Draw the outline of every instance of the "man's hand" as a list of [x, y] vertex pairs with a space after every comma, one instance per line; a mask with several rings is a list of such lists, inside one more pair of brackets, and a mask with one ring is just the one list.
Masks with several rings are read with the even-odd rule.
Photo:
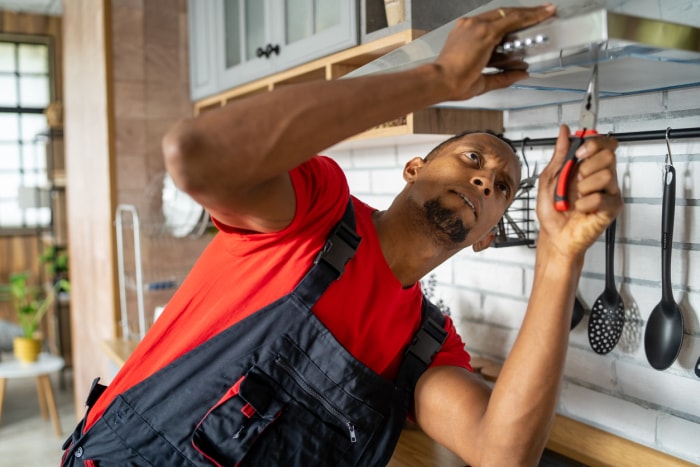
[[440, 67], [452, 91], [452, 100], [464, 100], [495, 89], [507, 87], [519, 80], [527, 78], [528, 74], [522, 69], [512, 69], [493, 74], [484, 74], [483, 70], [489, 63], [495, 49], [507, 33], [533, 25], [553, 15], [556, 7], [549, 4], [544, 6], [529, 8], [504, 8], [488, 11], [475, 16], [458, 19], [435, 63]]
[[493, 75], [483, 75], [483, 69], [491, 59], [494, 49], [506, 33], [541, 21], [554, 13], [553, 6], [536, 8], [503, 8], [458, 21], [436, 62], [395, 73], [380, 74], [349, 79], [307, 82], [236, 100], [225, 106], [179, 122], [168, 132], [163, 141], [165, 164], [177, 186], [191, 196], [219, 221], [229, 226], [256, 232], [271, 232], [281, 230], [291, 222], [296, 211], [296, 198], [288, 172], [328, 147], [371, 127], [446, 100], [463, 99], [510, 84], [527, 76], [526, 72], [513, 70]]
[[540, 176], [537, 205], [537, 213], [540, 220], [540, 244], [547, 244], [568, 258], [580, 258], [605, 229], [620, 213], [623, 203], [617, 177], [615, 151], [618, 143], [613, 138], [602, 136], [588, 138], [576, 154], [580, 161], [575, 167], [568, 195], [571, 209], [563, 213], [555, 210], [553, 201], [557, 177], [570, 145], [569, 139], [570, 129], [564, 124], [560, 130], [553, 158]]

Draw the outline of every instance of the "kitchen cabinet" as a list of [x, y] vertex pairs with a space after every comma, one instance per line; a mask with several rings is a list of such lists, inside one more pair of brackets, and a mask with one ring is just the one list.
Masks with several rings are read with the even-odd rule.
[[196, 100], [309, 61], [356, 45], [358, 41], [357, 0], [216, 0], [206, 1], [188, 0], [191, 98]]
[[[336, 79], [405, 44], [412, 41], [421, 35], [421, 31], [408, 29], [377, 39], [369, 43], [358, 45], [277, 73], [272, 74], [195, 101], [193, 113], [198, 114], [224, 106], [238, 99], [256, 94], [270, 91], [280, 86], [308, 81]], [[398, 118], [380, 125], [350, 139], [354, 140], [385, 137], [392, 138], [418, 134], [444, 134], [453, 135], [461, 132], [465, 129], [503, 131], [502, 111], [430, 107]]]

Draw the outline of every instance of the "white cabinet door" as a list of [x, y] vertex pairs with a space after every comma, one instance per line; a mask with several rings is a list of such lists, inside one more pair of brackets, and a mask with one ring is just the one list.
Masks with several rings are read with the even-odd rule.
[[273, 22], [271, 6], [280, 1], [246, 0], [223, 0], [221, 13], [217, 19], [222, 29], [222, 42], [223, 48], [219, 57], [221, 61], [219, 67], [221, 75], [220, 81], [221, 89], [226, 89], [237, 85], [274, 72], [276, 64], [274, 59], [276, 54], [271, 50], [276, 34], [272, 29]]
[[283, 69], [298, 65], [323, 56], [357, 45], [358, 41], [358, 17], [356, 0], [279, 0], [275, 3], [281, 7], [274, 9], [275, 31], [284, 32], [280, 40], [282, 50], [278, 58], [277, 69]]
[[211, 20], [216, 14], [217, 1], [188, 0], [189, 50], [190, 82], [191, 98], [195, 100], [216, 93], [220, 88], [218, 83], [217, 58], [218, 54], [216, 48], [219, 41], [216, 28], [211, 24]]
[[196, 100], [312, 60], [353, 46], [358, 43], [358, 23], [357, 0], [189, 0], [191, 88], [192, 99]]

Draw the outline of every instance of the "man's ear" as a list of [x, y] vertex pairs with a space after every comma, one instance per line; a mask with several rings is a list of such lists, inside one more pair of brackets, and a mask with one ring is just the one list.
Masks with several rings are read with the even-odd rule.
[[424, 166], [425, 162], [422, 158], [418, 157], [414, 157], [406, 163], [403, 172], [403, 176], [406, 182], [410, 182], [414, 181], [420, 169]]
[[495, 233], [493, 229], [489, 231], [489, 233], [483, 236], [472, 245], [473, 252], [479, 252], [484, 250], [490, 247], [495, 239]]

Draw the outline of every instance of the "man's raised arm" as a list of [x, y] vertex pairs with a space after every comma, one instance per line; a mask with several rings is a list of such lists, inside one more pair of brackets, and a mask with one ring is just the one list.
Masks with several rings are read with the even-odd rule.
[[473, 467], [484, 466], [537, 465], [548, 437], [556, 406], [566, 355], [574, 298], [586, 251], [618, 215], [622, 207], [622, 199], [617, 180], [615, 155], [616, 141], [607, 137], [589, 138], [577, 152], [580, 161], [571, 185], [571, 210], [562, 213], [554, 209], [554, 194], [557, 177], [569, 147], [569, 128], [562, 125], [553, 159], [539, 177], [537, 212], [540, 224], [533, 285], [526, 313], [517, 338], [503, 366], [492, 392], [479, 380], [462, 368], [450, 367], [431, 368], [419, 380], [416, 390], [416, 419], [426, 433], [458, 454]]
[[371, 127], [430, 105], [449, 100], [462, 100], [494, 89], [506, 87], [528, 75], [524, 70], [511, 70], [492, 75], [481, 74], [495, 48], [506, 33], [534, 24], [552, 15], [555, 7], [545, 6], [536, 8], [493, 10], [474, 17], [459, 19], [436, 62], [403, 72], [329, 81], [319, 81], [284, 87], [274, 91], [235, 101], [226, 106], [177, 123], [163, 139], [166, 166], [177, 186], [188, 193], [221, 221], [232, 226], [258, 231], [274, 231], [285, 227], [294, 218], [295, 198], [287, 172], [320, 151]]

